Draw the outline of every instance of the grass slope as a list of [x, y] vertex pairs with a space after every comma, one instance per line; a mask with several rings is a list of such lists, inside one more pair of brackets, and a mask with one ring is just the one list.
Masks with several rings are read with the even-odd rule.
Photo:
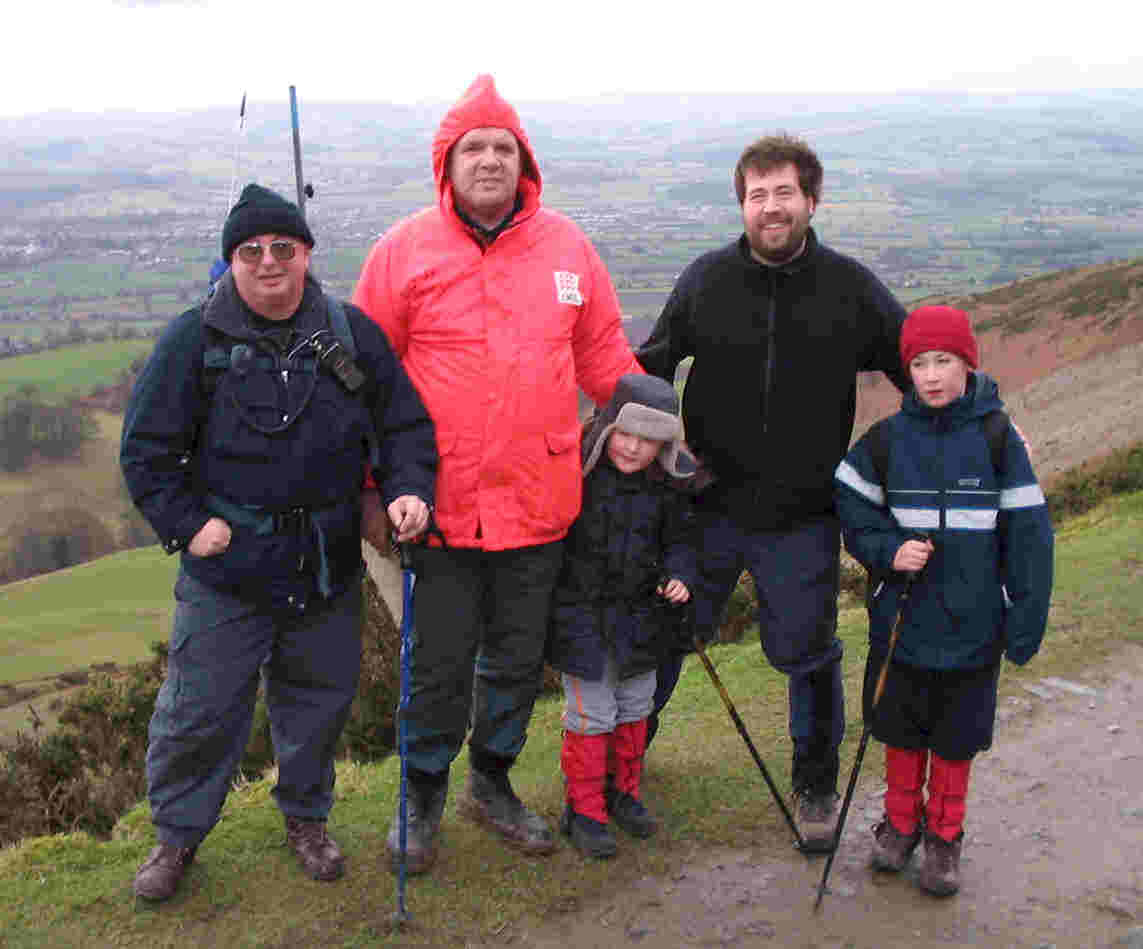
[[132, 339], [81, 344], [3, 359], [3, 373], [0, 379], [0, 399], [27, 384], [36, 385], [44, 397], [51, 400], [58, 400], [70, 395], [88, 392], [96, 386], [113, 382], [139, 356], [149, 354], [154, 346], [154, 339]]
[[[39, 946], [284, 946], [463, 945], [469, 940], [510, 941], [513, 925], [601, 898], [642, 875], [666, 873], [699, 851], [726, 845], [788, 852], [791, 836], [699, 663], [690, 659], [648, 762], [644, 796], [663, 822], [661, 832], [649, 842], [623, 838], [616, 860], [587, 863], [565, 845], [549, 858], [522, 858], [456, 816], [455, 801], [468, 767], [463, 753], [456, 763], [444, 823], [441, 861], [431, 874], [407, 884], [413, 928], [397, 936], [389, 932], [395, 881], [386, 868], [384, 837], [395, 803], [399, 769], [396, 760], [368, 766], [342, 763], [331, 828], [349, 857], [348, 875], [336, 884], [315, 883], [301, 876], [282, 841], [281, 819], [269, 795], [272, 777], [235, 791], [175, 900], [157, 909], [136, 904], [131, 891], [132, 873], [154, 841], [145, 804], [122, 819], [110, 843], [75, 834], [27, 841], [0, 853], [0, 931], [11, 949]], [[1107, 657], [1126, 640], [1143, 638], [1143, 597], [1139, 582], [1143, 553], [1143, 492], [1106, 503], [1058, 532], [1056, 588], [1044, 651], [1025, 670], [1005, 665], [1001, 688], [1046, 675], [1074, 675], [1078, 667]], [[760, 660], [757, 642], [748, 634], [744, 644], [712, 648], [710, 655], [780, 788], [789, 786], [785, 682]], [[521, 795], [554, 822], [563, 804], [558, 764], [560, 702], [549, 697], [538, 702], [528, 743], [512, 776]], [[841, 617], [850, 723], [843, 765], [846, 774], [860, 733], [858, 710], [860, 676], [866, 650], [863, 611], [846, 608]], [[880, 753], [872, 752], [866, 764], [866, 778], [878, 780]]]
[[171, 593], [178, 561], [155, 546], [114, 554], [81, 565], [0, 587], [0, 681], [11, 682], [48, 676], [102, 662], [133, 663], [149, 658], [151, 642], [167, 639], [172, 606]]

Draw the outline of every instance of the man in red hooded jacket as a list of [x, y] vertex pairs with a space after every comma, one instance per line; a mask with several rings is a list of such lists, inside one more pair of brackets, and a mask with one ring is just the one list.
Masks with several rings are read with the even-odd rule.
[[[640, 371], [621, 328], [619, 304], [607, 271], [589, 240], [569, 219], [540, 205], [541, 174], [516, 110], [497, 93], [491, 76], [479, 76], [443, 119], [431, 145], [438, 203], [396, 224], [371, 249], [352, 299], [382, 327], [433, 418], [440, 454], [435, 515], [447, 546], [418, 546], [414, 553], [417, 582], [417, 627], [407, 721], [408, 749], [407, 869], [421, 873], [432, 865], [451, 763], [461, 748], [471, 718], [469, 779], [459, 810], [527, 852], [546, 853], [555, 848], [548, 822], [525, 806], [511, 788], [507, 772], [522, 748], [540, 680], [551, 594], [563, 556], [563, 539], [580, 508], [578, 386], [597, 404], [607, 403], [621, 374]], [[395, 816], [387, 842], [395, 869], [398, 857], [399, 816]]]

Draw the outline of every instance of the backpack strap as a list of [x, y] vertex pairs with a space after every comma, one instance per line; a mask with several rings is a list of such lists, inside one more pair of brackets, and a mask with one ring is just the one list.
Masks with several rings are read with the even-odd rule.
[[356, 359], [357, 351], [353, 334], [343, 304], [331, 296], [326, 295], [327, 311], [331, 327], [335, 335], [345, 348], [351, 359]]
[[993, 469], [996, 474], [1001, 475], [1005, 474], [1006, 444], [1010, 418], [1004, 410], [996, 409], [987, 413], [983, 418], [982, 429], [988, 442]]
[[889, 434], [888, 429], [889, 417], [885, 417], [875, 423], [866, 433], [867, 445], [870, 453], [874, 471], [878, 478], [883, 489], [886, 485], [889, 451]]
[[[1006, 445], [1009, 426], [1009, 418], [1006, 412], [1000, 409], [994, 409], [985, 414], [982, 419], [982, 430], [988, 443], [992, 468], [997, 475], [1003, 475], [1005, 471]], [[889, 455], [889, 434], [888, 429], [889, 417], [885, 417], [871, 426], [866, 435], [867, 444], [874, 470], [881, 486], [885, 487], [886, 483]]]
[[[207, 339], [204, 352], [203, 369], [201, 376], [202, 387], [208, 404], [212, 401], [221, 376], [231, 366], [232, 348], [228, 343], [228, 337], [204, 323]], [[343, 304], [331, 296], [326, 295], [327, 315], [331, 330], [345, 348], [351, 360], [356, 360], [357, 348], [350, 324]], [[200, 319], [205, 314], [205, 302], [200, 307]]]

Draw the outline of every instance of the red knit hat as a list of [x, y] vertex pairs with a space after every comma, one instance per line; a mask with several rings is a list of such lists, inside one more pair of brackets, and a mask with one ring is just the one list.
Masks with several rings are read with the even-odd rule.
[[950, 352], [962, 358], [971, 368], [976, 369], [979, 363], [978, 346], [968, 314], [964, 311], [943, 305], [919, 307], [907, 317], [902, 327], [900, 339], [900, 352], [903, 365], [907, 370], [912, 359], [920, 353], [931, 351]]

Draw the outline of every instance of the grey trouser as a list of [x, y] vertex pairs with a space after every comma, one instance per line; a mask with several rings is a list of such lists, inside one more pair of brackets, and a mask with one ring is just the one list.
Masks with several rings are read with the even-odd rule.
[[620, 679], [613, 657], [609, 655], [605, 663], [603, 678], [594, 682], [563, 673], [561, 677], [565, 699], [563, 726], [569, 731], [586, 735], [608, 734], [618, 725], [643, 720], [651, 713], [656, 683], [656, 674], [654, 670]]
[[174, 589], [176, 603], [166, 678], [159, 693], [150, 726], [146, 767], [152, 816], [160, 841], [184, 847], [198, 846], [216, 821], [249, 739], [260, 671], [265, 677], [268, 710], [279, 772], [273, 795], [285, 816], [325, 820], [333, 803], [334, 753], [356, 691], [360, 664], [361, 592], [359, 579], [329, 603], [302, 615], [285, 614], [210, 588], [180, 570]]

